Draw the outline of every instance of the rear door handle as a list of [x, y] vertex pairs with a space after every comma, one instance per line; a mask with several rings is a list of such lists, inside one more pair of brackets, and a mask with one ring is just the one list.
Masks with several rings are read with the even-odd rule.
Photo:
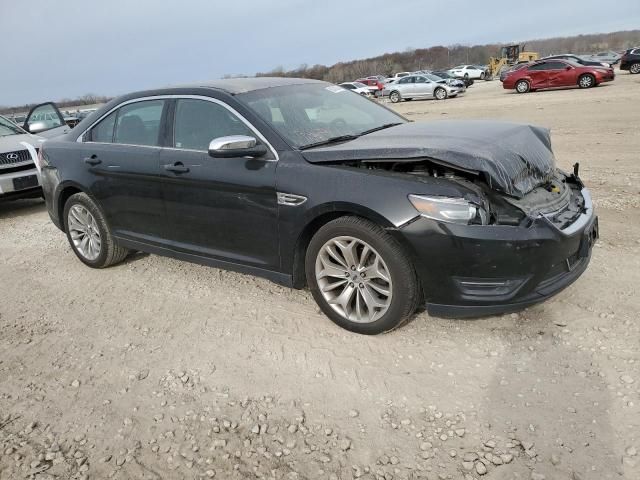
[[173, 164], [168, 164], [164, 166], [165, 170], [170, 171], [176, 173], [185, 173], [189, 172], [189, 168], [185, 166], [181, 162], [177, 162]]
[[96, 157], [98, 156], [94, 154], [89, 157], [85, 157], [84, 160], [84, 162], [90, 165], [97, 165], [101, 163], [101, 160]]

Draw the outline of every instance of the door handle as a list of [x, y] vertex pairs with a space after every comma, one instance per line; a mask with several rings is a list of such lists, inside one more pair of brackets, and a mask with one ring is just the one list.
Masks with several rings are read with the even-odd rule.
[[94, 154], [89, 157], [85, 157], [84, 160], [84, 162], [90, 165], [97, 165], [101, 163], [101, 160], [96, 157], [98, 156]]
[[176, 173], [185, 173], [189, 172], [189, 168], [185, 166], [181, 162], [177, 162], [173, 164], [168, 164], [164, 166], [165, 170], [170, 171]]

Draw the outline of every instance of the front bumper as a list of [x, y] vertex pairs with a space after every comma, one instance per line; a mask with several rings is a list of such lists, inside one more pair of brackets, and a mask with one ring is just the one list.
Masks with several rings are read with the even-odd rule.
[[[41, 179], [34, 164], [33, 168], [5, 173], [0, 170], [0, 199], [14, 199], [18, 198], [40, 196], [41, 194]], [[29, 181], [21, 182], [24, 179]]]
[[429, 313], [437, 316], [458, 318], [475, 317], [515, 311], [549, 298], [575, 281], [586, 269], [590, 261], [592, 248], [598, 236], [598, 220], [590, 207], [581, 218], [564, 230], [560, 230], [544, 217], [536, 218], [529, 227], [511, 226], [468, 226], [438, 223], [421, 217], [399, 229], [398, 233], [411, 249]]

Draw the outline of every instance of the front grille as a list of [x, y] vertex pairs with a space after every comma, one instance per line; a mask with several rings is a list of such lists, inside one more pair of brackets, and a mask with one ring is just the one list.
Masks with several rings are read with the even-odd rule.
[[20, 150], [18, 151], [0, 153], [0, 168], [9, 167], [21, 163], [32, 160], [28, 150]]

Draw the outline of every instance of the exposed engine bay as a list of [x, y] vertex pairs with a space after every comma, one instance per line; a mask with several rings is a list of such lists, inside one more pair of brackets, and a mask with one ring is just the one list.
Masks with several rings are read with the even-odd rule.
[[544, 216], [558, 228], [563, 229], [574, 222], [585, 210], [585, 200], [581, 194], [583, 185], [578, 176], [578, 168], [576, 163], [573, 174], [568, 174], [558, 169], [545, 181], [520, 198], [509, 195], [491, 188], [481, 174], [454, 169], [440, 164], [439, 162], [425, 159], [413, 162], [404, 161], [394, 162], [389, 160], [381, 161], [362, 161], [341, 163], [342, 165], [378, 171], [382, 170], [395, 174], [403, 174], [420, 177], [443, 178], [458, 183], [474, 192], [481, 202], [481, 206], [488, 214], [488, 224], [499, 225], [527, 226], [535, 217]]

